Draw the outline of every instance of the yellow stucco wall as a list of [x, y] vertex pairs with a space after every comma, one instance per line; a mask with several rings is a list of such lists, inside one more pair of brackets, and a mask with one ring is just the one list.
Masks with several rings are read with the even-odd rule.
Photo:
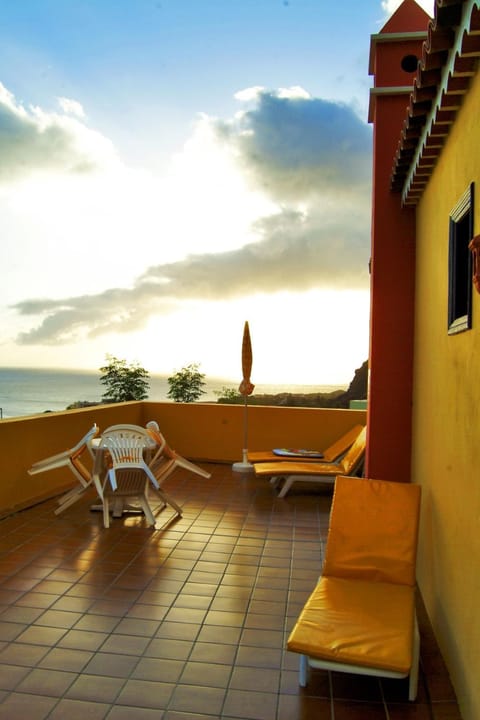
[[454, 683], [464, 720], [478, 720], [480, 716], [480, 578], [480, 296], [473, 290], [473, 329], [450, 337], [447, 332], [449, 214], [471, 182], [475, 182], [474, 215], [474, 234], [480, 233], [480, 76], [476, 74], [469, 96], [464, 101], [427, 188], [417, 208], [417, 255], [412, 478], [423, 487], [418, 573], [419, 585], [431, 621]]

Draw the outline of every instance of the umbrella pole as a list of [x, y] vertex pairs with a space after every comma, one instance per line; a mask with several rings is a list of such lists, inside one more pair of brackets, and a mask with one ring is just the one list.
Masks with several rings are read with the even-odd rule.
[[234, 463], [232, 467], [234, 471], [239, 472], [249, 472], [253, 471], [253, 465], [249, 463], [247, 458], [248, 448], [248, 409], [247, 394], [244, 397], [244, 446], [242, 452], [242, 461], [240, 462]]

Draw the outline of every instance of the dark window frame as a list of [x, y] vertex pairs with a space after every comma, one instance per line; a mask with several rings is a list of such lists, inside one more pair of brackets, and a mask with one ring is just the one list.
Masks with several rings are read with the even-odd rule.
[[472, 274], [473, 266], [472, 255], [468, 246], [473, 234], [474, 200], [474, 183], [471, 183], [449, 215], [449, 254], [448, 277], [448, 334], [456, 334], [472, 328]]

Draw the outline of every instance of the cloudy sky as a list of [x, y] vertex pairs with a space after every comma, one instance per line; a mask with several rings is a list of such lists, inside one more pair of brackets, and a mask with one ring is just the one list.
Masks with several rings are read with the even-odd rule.
[[[0, 366], [100, 368], [107, 353], [141, 364], [153, 373], [169, 373], [195, 361], [208, 376], [237, 380], [240, 373], [240, 351], [244, 320], [250, 323], [254, 356], [252, 380], [259, 383], [347, 384], [368, 354], [368, 269], [370, 224], [371, 128], [366, 121], [369, 89], [368, 62], [370, 34], [378, 32], [400, 2], [375, 0], [230, 0], [26, 0], [1, 4], [0, 51], [0, 260], [3, 271], [0, 286]], [[418, 3], [432, 14], [433, 0]]]

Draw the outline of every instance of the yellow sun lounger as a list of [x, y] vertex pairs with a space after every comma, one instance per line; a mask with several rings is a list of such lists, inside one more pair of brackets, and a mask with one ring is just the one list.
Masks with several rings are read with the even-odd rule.
[[353, 444], [340, 461], [336, 463], [322, 462], [267, 462], [254, 464], [254, 469], [257, 476], [271, 479], [276, 484], [284, 477], [284, 483], [279, 492], [279, 497], [284, 497], [295, 482], [320, 483], [334, 484], [337, 475], [354, 475], [362, 465], [366, 448], [366, 427], [363, 427]]
[[417, 693], [420, 642], [415, 610], [415, 574], [421, 487], [411, 484], [339, 476], [336, 481], [331, 513], [325, 560], [321, 578], [306, 603], [288, 639], [287, 649], [301, 654], [299, 684], [304, 688], [308, 683], [308, 667], [391, 678], [409, 678], [408, 700], [414, 700]]
[[321, 451], [321, 457], [287, 456], [279, 454], [272, 450], [268, 451], [249, 451], [247, 455], [248, 462], [253, 464], [263, 462], [280, 462], [284, 461], [293, 462], [318, 462], [319, 458], [323, 462], [334, 462], [350, 448], [362, 430], [364, 426], [360, 425], [356, 425], [348, 431], [328, 447]]

